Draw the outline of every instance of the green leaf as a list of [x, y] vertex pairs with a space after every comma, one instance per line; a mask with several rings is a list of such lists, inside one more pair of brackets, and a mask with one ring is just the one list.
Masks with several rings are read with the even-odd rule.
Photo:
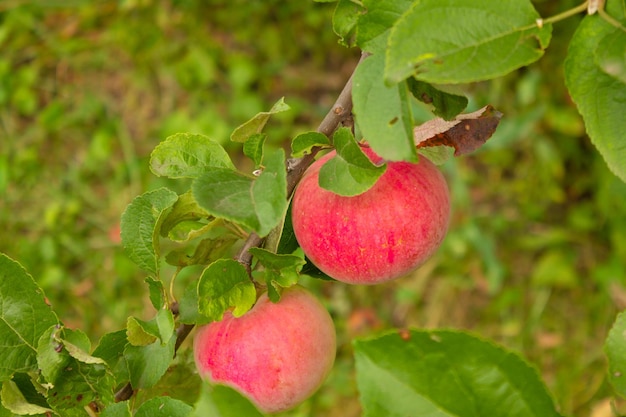
[[462, 332], [448, 331], [433, 331], [401, 330], [378, 337], [354, 342], [357, 380], [365, 416], [403, 417], [410, 415], [448, 417], [477, 417], [488, 416], [511, 417], [559, 417], [551, 398], [536, 371], [517, 355], [493, 344]]
[[221, 385], [210, 385], [206, 382], [202, 389], [202, 394], [200, 399], [196, 405], [193, 416], [202, 417], [208, 416], [215, 417], [264, 417], [249, 400], [232, 388]]
[[2, 401], [2, 406], [15, 415], [45, 415], [53, 412], [53, 410], [49, 408], [34, 404], [28, 402], [20, 390], [16, 383], [10, 380], [2, 382], [2, 388], [0, 394]]
[[130, 404], [127, 400], [122, 402], [116, 403], [110, 405], [106, 407], [100, 415], [100, 417], [132, 417], [130, 408]]
[[539, 28], [535, 22], [540, 17], [529, 0], [501, 1], [484, 2], [472, 0], [422, 0], [416, 2], [396, 23], [389, 34], [385, 78], [389, 83], [397, 83], [413, 75], [424, 81], [434, 83], [465, 83], [496, 78], [540, 59], [551, 38], [551, 24], [546, 24]]
[[234, 307], [233, 316], [239, 317], [249, 310], [254, 304], [256, 300], [256, 290], [244, 266], [232, 259], [222, 259], [214, 262], [203, 271], [198, 283], [198, 303], [199, 311], [213, 321], [220, 321], [227, 310]]
[[135, 389], [140, 389], [149, 388], [157, 383], [167, 370], [174, 356], [174, 349], [177, 337], [173, 334], [168, 343], [164, 345], [158, 340], [151, 344], [144, 346], [134, 346], [129, 344], [125, 347], [124, 354], [130, 377], [131, 386]]
[[192, 185], [193, 194], [200, 205], [214, 216], [229, 220], [250, 228], [261, 236], [265, 236], [280, 223], [287, 209], [286, 180], [286, 171], [284, 161], [284, 153], [283, 149], [278, 149], [265, 157], [265, 167], [262, 173], [255, 179], [236, 171], [224, 169], [214, 169], [197, 178]]
[[179, 350], [176, 356], [176, 363], [170, 366], [164, 376], [153, 387], [139, 391], [136, 395], [136, 400], [139, 404], [148, 399], [162, 395], [165, 393], [170, 397], [183, 401], [188, 404], [194, 404], [200, 396], [203, 384], [202, 380], [197, 371], [193, 356], [193, 349], [187, 349], [185, 350]]
[[411, 77], [408, 80], [408, 87], [414, 97], [421, 101], [434, 107], [433, 112], [436, 116], [440, 117], [446, 120], [451, 120], [465, 109], [469, 103], [466, 97], [448, 93], [440, 90], [427, 83]]
[[612, 76], [623, 83], [626, 83], [626, 33], [621, 29], [616, 29], [602, 38], [597, 47], [595, 55], [598, 67], [608, 74]]
[[161, 236], [166, 237], [178, 242], [184, 242], [192, 239], [205, 232], [207, 227], [212, 224], [210, 222], [207, 226], [206, 220], [211, 217], [209, 213], [198, 205], [191, 191], [189, 191], [178, 196], [177, 200], [163, 221], [160, 230]]
[[159, 309], [163, 307], [166, 301], [165, 289], [162, 281], [149, 277], [144, 280], [148, 284], [149, 292], [149, 298], [152, 304], [155, 309]]
[[325, 163], [321, 168], [319, 172], [319, 186], [342, 196], [354, 196], [363, 193], [373, 186], [378, 179], [386, 170], [386, 165], [376, 166], [370, 160], [363, 152], [348, 128], [340, 128], [334, 135], [333, 141], [337, 151], [336, 155]]
[[146, 346], [155, 342], [158, 337], [158, 330], [154, 321], [144, 321], [131, 316], [127, 320], [127, 339], [130, 344], [134, 346]]
[[160, 252], [159, 241], [159, 231], [161, 223], [178, 198], [177, 193], [165, 188], [161, 188], [143, 194], [135, 198], [128, 206], [122, 215], [121, 222], [121, 235], [123, 247], [130, 259], [143, 269], [158, 276]]
[[263, 147], [267, 137], [267, 134], [255, 134], [249, 137], [245, 142], [243, 146], [243, 151], [244, 155], [250, 158], [254, 163], [255, 167], [258, 167], [262, 165], [264, 152], [263, 151]]
[[58, 323], [58, 319], [45, 300], [43, 292], [37, 285], [32, 277], [21, 265], [4, 254], [0, 254], [0, 341], [0, 358], [0, 382], [8, 380], [14, 372], [28, 372], [37, 370], [36, 355], [39, 338], [52, 326]]
[[142, 404], [135, 413], [135, 417], [187, 417], [192, 413], [193, 409], [191, 406], [179, 400], [166, 396], [161, 397], [157, 397], [149, 400]]
[[364, 13], [364, 8], [352, 0], [338, 0], [332, 19], [333, 30], [340, 38], [340, 44], [349, 47], [355, 46], [356, 27], [360, 14]]
[[204, 135], [185, 133], [179, 133], [169, 137], [158, 145], [151, 153], [150, 162], [150, 169], [155, 175], [173, 178], [195, 178], [210, 167], [216, 167], [234, 169], [234, 166], [228, 154], [219, 143]]
[[417, 154], [413, 140], [412, 133], [413, 121], [409, 111], [410, 107], [406, 84], [402, 83], [394, 86], [387, 86], [383, 81], [384, 61], [384, 55], [375, 55], [367, 58], [358, 66], [354, 74], [352, 96], [353, 94], [355, 120], [365, 139], [377, 154], [385, 159], [394, 161], [403, 160], [417, 162]]
[[40, 339], [38, 347], [38, 363], [43, 379], [39, 382], [45, 389], [45, 395], [50, 406], [56, 410], [82, 410], [88, 403], [95, 402], [100, 406], [112, 403], [114, 399], [115, 380], [105, 361], [101, 358], [89, 354], [90, 342], [86, 335], [81, 331], [65, 329], [58, 326], [52, 326]]
[[362, 50], [373, 53], [377, 53], [384, 54], [387, 47], [387, 40], [391, 29], [399, 18], [409, 9], [415, 0], [364, 0], [363, 3], [367, 11], [359, 17], [357, 28], [357, 38], [356, 42]]
[[199, 305], [198, 288], [198, 283], [194, 281], [189, 284], [185, 289], [182, 296], [179, 301], [179, 314], [178, 319], [181, 323], [198, 325], [205, 324], [211, 321], [208, 317], [200, 313], [198, 305]]
[[231, 135], [231, 140], [235, 142], [245, 142], [252, 136], [261, 133], [271, 116], [275, 114], [289, 110], [291, 108], [285, 103], [284, 98], [279, 99], [268, 112], [261, 112], [245, 123], [236, 128]]
[[608, 375], [610, 383], [614, 388], [617, 394], [626, 398], [626, 312], [622, 312], [618, 314], [605, 342], [604, 350], [608, 360], [609, 366]]
[[163, 346], [168, 343], [174, 332], [175, 326], [173, 314], [169, 309], [159, 309], [155, 318], [149, 321], [144, 321], [131, 316], [127, 321], [127, 339], [130, 344], [136, 346], [145, 346], [153, 343], [158, 339]]
[[433, 147], [426, 147], [418, 149], [418, 154], [422, 155], [436, 165], [442, 165], [454, 156], [454, 148], [447, 146], [437, 146]]
[[280, 294], [282, 289], [290, 287], [298, 283], [299, 274], [306, 262], [300, 257], [293, 255], [277, 254], [261, 248], [249, 248], [250, 253], [254, 255], [263, 267], [258, 273], [266, 283], [268, 288], [268, 296], [272, 302], [278, 302], [280, 299]]
[[126, 334], [126, 330], [121, 330], [105, 334], [100, 340], [97, 347], [92, 353], [92, 355], [103, 359], [107, 364], [113, 373], [117, 381], [126, 381], [129, 379], [128, 370], [124, 356], [124, 350], [128, 342]]
[[[605, 37], [613, 32], [614, 28], [598, 16], [594, 15], [585, 17], [577, 29], [570, 43], [568, 54], [565, 64], [565, 81], [570, 94], [584, 120], [586, 130], [592, 142], [604, 159], [610, 170], [622, 180], [626, 181], [626, 122], [624, 115], [624, 103], [626, 103], [626, 84], [614, 77], [604, 72], [598, 65], [592, 54], [599, 46]], [[621, 9], [616, 6], [608, 12], [617, 18], [623, 18], [623, 13], [617, 14]], [[606, 6], [617, 5], [617, 1]]]
[[315, 147], [329, 147], [331, 143], [327, 136], [321, 133], [312, 131], [314, 132], [308, 132], [297, 135], [292, 141], [291, 146], [292, 151], [291, 156], [295, 158], [299, 158], [311, 153], [312, 149]]

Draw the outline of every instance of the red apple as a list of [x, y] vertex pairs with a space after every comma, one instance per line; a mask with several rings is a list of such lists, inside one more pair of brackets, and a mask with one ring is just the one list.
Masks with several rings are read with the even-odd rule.
[[303, 402], [317, 390], [328, 375], [334, 363], [336, 348], [336, 335], [333, 321], [324, 306], [309, 292], [302, 287], [296, 286], [284, 291], [278, 304], [271, 302], [266, 294], [262, 295], [250, 311], [237, 319], [228, 311], [222, 321], [208, 324], [199, 329], [194, 340], [195, 361], [200, 375], [211, 382], [230, 386], [249, 398], [264, 413], [273, 413], [288, 410]]
[[[353, 284], [374, 284], [391, 280], [410, 273], [431, 257], [440, 245], [447, 231], [450, 213], [449, 191], [444, 177], [435, 165], [422, 155], [418, 163], [400, 162], [388, 162], [386, 170], [373, 187], [359, 195], [351, 197], [340, 196], [320, 187], [318, 183], [319, 171], [323, 164], [335, 155], [334, 151], [318, 160], [311, 165], [298, 185], [292, 202], [292, 218], [295, 235], [302, 249], [313, 264], [330, 277], [343, 282]], [[368, 147], [362, 149], [373, 163], [380, 164], [385, 162]]]

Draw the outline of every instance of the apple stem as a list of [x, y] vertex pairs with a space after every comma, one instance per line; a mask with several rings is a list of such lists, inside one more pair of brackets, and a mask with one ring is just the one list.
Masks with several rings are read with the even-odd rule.
[[[318, 127], [317, 131], [331, 138], [335, 130], [341, 125], [350, 125], [352, 121], [352, 86], [353, 72], [331, 109], [324, 118]], [[310, 153], [300, 158], [291, 158], [287, 160], [287, 194], [289, 198], [308, 167], [314, 160], [320, 148], [313, 148]], [[243, 244], [235, 258], [240, 263], [245, 266], [249, 273], [252, 261], [252, 256], [248, 250], [253, 247], [259, 247], [263, 244], [265, 239], [260, 237], [255, 233], [251, 233]], [[175, 353], [193, 329], [194, 325], [182, 323], [176, 329]], [[129, 382], [115, 394], [115, 402], [121, 402], [129, 399], [136, 393]], [[177, 316], [179, 307], [173, 305], [169, 307]], [[369, 55], [366, 53], [362, 53], [359, 63]]]

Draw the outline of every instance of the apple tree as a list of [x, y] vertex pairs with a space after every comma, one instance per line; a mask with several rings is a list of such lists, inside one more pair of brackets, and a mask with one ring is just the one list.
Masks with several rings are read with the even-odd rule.
[[[182, 132], [166, 138], [151, 152], [149, 166], [154, 175], [184, 184], [185, 193], [162, 187], [137, 196], [121, 215], [121, 239], [128, 257], [145, 272], [145, 290], [155, 315], [149, 320], [131, 317], [93, 345], [85, 331], [68, 328], [51, 307], [36, 280], [15, 260], [0, 254], [0, 366], [1, 398], [0, 415], [77, 416], [252, 416], [292, 410], [313, 395], [332, 369], [336, 348], [333, 321], [321, 302], [301, 286], [309, 279], [322, 279], [352, 289], [359, 285], [381, 285], [410, 273], [435, 252], [447, 232], [451, 208], [445, 179], [437, 167], [453, 157], [462, 158], [481, 147], [493, 134], [504, 115], [488, 103], [479, 103], [479, 110], [467, 112], [468, 99], [450, 87], [495, 79], [539, 61], [550, 46], [552, 27], [570, 16], [585, 14], [570, 43], [564, 67], [566, 86], [581, 115], [592, 143], [615, 175], [626, 182], [626, 4], [623, 0], [589, 1], [556, 16], [541, 17], [529, 0], [486, 1], [458, 0], [318, 0], [335, 9], [331, 24], [342, 45], [362, 51], [353, 73], [319, 125], [292, 137], [290, 150], [267, 146], [266, 124], [276, 114], [289, 111], [288, 97], [236, 128], [230, 136], [254, 169], [243, 170], [221, 144], [204, 134]], [[477, 335], [462, 330], [401, 328], [357, 338], [351, 342], [363, 416], [469, 416], [545, 417], [562, 415], [536, 368], [515, 352]], [[610, 379], [616, 396], [626, 396], [626, 321], [621, 314], [605, 340]], [[432, 109], [433, 119], [419, 125], [413, 113], [418, 104]], [[176, 289], [176, 277], [191, 270], [196, 276], [185, 289]], [[193, 350], [196, 362], [179, 360]], [[182, 343], [194, 338], [193, 348]]]

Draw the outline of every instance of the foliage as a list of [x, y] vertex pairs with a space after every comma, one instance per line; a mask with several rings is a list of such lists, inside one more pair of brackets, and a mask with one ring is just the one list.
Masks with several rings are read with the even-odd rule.
[[[623, 152], [624, 38], [624, 1], [608, 0], [605, 8], [579, 19], [571, 16], [587, 9], [568, 2], [477, 2], [468, 0], [374, 1], [338, 0], [335, 5], [190, 1], [56, 4], [10, 1], [0, 5], [0, 115], [0, 181], [1, 205], [0, 266], [1, 339], [9, 342], [2, 351], [0, 416], [13, 414], [104, 415], [232, 415], [235, 411], [253, 415], [248, 402], [231, 389], [205, 386], [194, 377], [193, 364], [177, 343], [190, 326], [217, 319], [229, 308], [243, 315], [257, 296], [247, 268], [254, 269], [255, 284], [268, 287], [275, 302], [283, 289], [302, 281], [322, 295], [335, 315], [341, 342], [337, 371], [318, 395], [294, 412], [298, 415], [360, 415], [355, 393], [358, 386], [365, 415], [402, 415], [421, 407], [450, 415], [473, 415], [453, 407], [473, 403], [479, 416], [500, 407], [515, 415], [586, 415], [598, 401], [622, 394], [623, 316], [607, 331], [623, 301], [626, 251], [625, 158]], [[364, 137], [378, 153], [391, 160], [415, 160], [434, 149], [414, 147], [414, 127], [437, 116], [447, 120], [490, 103], [505, 115], [496, 133], [474, 156], [454, 159], [444, 151], [440, 162], [452, 186], [456, 216], [442, 251], [429, 264], [404, 280], [376, 289], [348, 288], [320, 279], [292, 245], [288, 219], [289, 173], [283, 168], [289, 139], [294, 158], [310, 158], [321, 149], [336, 147], [338, 155], [326, 169], [327, 187], [344, 194], [364, 192], [385, 168], [368, 165], [354, 144]], [[342, 128], [329, 138], [310, 129], [328, 111], [352, 69], [332, 70], [355, 62], [355, 49], [368, 52], [352, 78], [356, 136]], [[460, 330], [403, 330], [371, 335], [379, 327], [450, 327], [470, 329], [501, 344], [497, 345]], [[116, 402], [129, 382], [138, 391], [133, 401]], [[245, 248], [253, 236], [264, 239], [265, 250]], [[610, 372], [605, 374], [601, 343], [609, 333], [605, 348]], [[513, 392], [517, 407], [505, 406], [504, 391]], [[459, 403], [438, 407], [451, 391]], [[376, 393], [382, 379], [397, 389]], [[180, 379], [189, 382], [184, 393], [172, 389]], [[451, 376], [433, 384], [429, 374]], [[537, 365], [545, 384], [523, 358]], [[564, 62], [565, 78], [554, 70]], [[585, 128], [596, 150], [586, 145]], [[523, 380], [518, 390], [510, 375]], [[121, 242], [117, 226], [121, 212]]]

